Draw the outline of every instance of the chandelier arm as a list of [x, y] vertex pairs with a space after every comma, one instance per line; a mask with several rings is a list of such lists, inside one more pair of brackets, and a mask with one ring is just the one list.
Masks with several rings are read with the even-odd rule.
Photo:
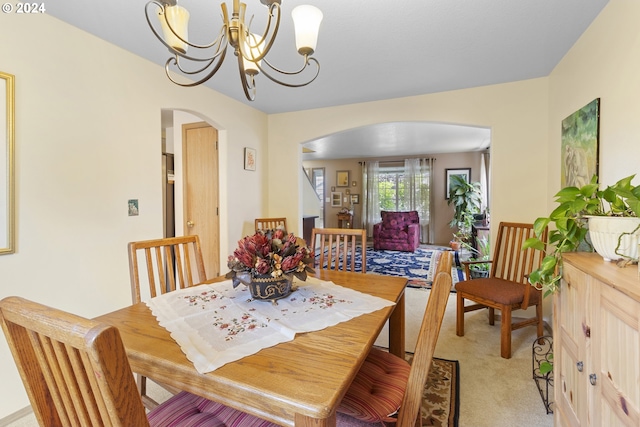
[[178, 81], [171, 76], [170, 69], [170, 63], [174, 63], [177, 68], [183, 73], [189, 75], [197, 74], [201, 72], [207, 68], [213, 63], [215, 58], [211, 59], [210, 63], [196, 71], [191, 72], [183, 70], [180, 66], [176, 58], [176, 57], [169, 58], [165, 64], [165, 71], [167, 76], [173, 83], [183, 87], [193, 87], [202, 84], [208, 80], [218, 71], [222, 64], [226, 55], [226, 48], [222, 53], [222, 54], [216, 62], [213, 69], [206, 75], [200, 79], [194, 82], [190, 83], [182, 83]]
[[[241, 49], [240, 50], [245, 59], [252, 61], [258, 61], [263, 60], [270, 50], [275, 40], [279, 30], [281, 14], [280, 4], [272, 3], [269, 8], [269, 11], [267, 24], [263, 33], [259, 40], [254, 44], [250, 43], [252, 38], [248, 36], [251, 34], [251, 27], [254, 17], [252, 16], [248, 25], [243, 24], [244, 20], [241, 20], [240, 29], [240, 36], [242, 39], [240, 45]], [[262, 53], [256, 57], [253, 56], [253, 51], [263, 43], [265, 44], [264, 48], [258, 49]], [[277, 9], [277, 15], [273, 30], [271, 30], [272, 22], [274, 18], [274, 10]], [[245, 51], [247, 46], [249, 49], [249, 55]], [[248, 38], [250, 42], [246, 42]]]
[[[164, 5], [156, 0], [150, 0], [145, 6], [145, 17], [150, 28], [158, 40], [173, 53], [191, 60], [198, 60], [197, 58], [193, 58], [176, 50], [165, 41], [163, 36], [159, 33], [151, 22], [148, 8], [152, 3], [162, 10], [165, 21], [174, 36], [187, 45], [196, 49], [208, 49], [217, 45], [216, 50], [219, 51], [221, 45], [222, 37], [226, 35], [227, 23], [224, 24], [217, 38], [209, 44], [201, 45], [192, 43], [184, 39], [174, 31], [172, 27], [166, 18], [166, 14], [164, 12]], [[223, 44], [226, 48], [226, 43]]]
[[238, 67], [244, 93], [246, 97], [250, 101], [255, 101], [256, 90], [255, 81], [253, 76], [250, 76], [250, 83], [247, 79], [247, 75], [245, 71], [242, 55], [238, 54], [237, 56], [238, 60]]
[[276, 78], [269, 74], [265, 69], [265, 68], [258, 64], [256, 64], [259, 70], [269, 79], [274, 82], [282, 85], [288, 87], [302, 87], [307, 85], [314, 81], [318, 77], [320, 69], [320, 64], [315, 58], [311, 57], [305, 56], [305, 62], [302, 68], [294, 72], [289, 72], [281, 70], [271, 65], [268, 61], [264, 60], [264, 64], [265, 62], [269, 67], [269, 68], [276, 72], [286, 76], [291, 76], [299, 74], [306, 69], [310, 62], [314, 62], [316, 66], [316, 71], [314, 76], [309, 80], [305, 82], [297, 84], [287, 83]]

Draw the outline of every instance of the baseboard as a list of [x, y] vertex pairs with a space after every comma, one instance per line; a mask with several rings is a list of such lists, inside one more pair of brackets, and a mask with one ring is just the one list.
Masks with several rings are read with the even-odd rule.
[[0, 427], [6, 427], [15, 422], [31, 414], [33, 411], [31, 405], [21, 409], [1, 419], [0, 420]]

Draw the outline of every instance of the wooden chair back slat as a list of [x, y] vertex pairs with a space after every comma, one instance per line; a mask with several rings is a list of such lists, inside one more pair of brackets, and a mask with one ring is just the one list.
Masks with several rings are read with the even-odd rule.
[[255, 231], [264, 230], [271, 230], [275, 229], [279, 226], [282, 226], [288, 233], [288, 230], [286, 222], [286, 218], [282, 217], [280, 218], [259, 218], [255, 219]]
[[451, 275], [453, 260], [453, 256], [452, 251], [444, 251], [441, 255], [439, 259], [437, 264], [436, 269], [434, 280], [437, 275], [442, 272]]
[[8, 297], [0, 302], [0, 322], [31, 403], [37, 421], [40, 426], [145, 426], [149, 425], [119, 333], [116, 328], [58, 310], [18, 297]]
[[146, 261], [150, 297], [154, 297], [164, 293], [193, 286], [202, 283], [207, 279], [199, 239], [197, 235], [133, 242], [128, 244], [132, 299], [133, 303], [141, 302], [141, 283], [138, 256]]
[[[533, 224], [509, 223], [504, 222], [499, 225], [492, 266], [491, 277], [494, 277], [523, 284], [528, 284], [528, 275], [532, 271], [540, 266], [544, 255], [541, 251], [530, 249], [522, 250], [522, 245], [527, 238], [534, 237]], [[546, 242], [547, 234], [547, 229], [541, 239]]]
[[317, 228], [312, 229], [311, 241], [309, 246], [314, 257], [318, 253], [318, 261], [315, 265], [319, 268], [324, 268], [326, 261], [326, 268], [330, 270], [343, 271], [355, 271], [355, 258], [359, 247], [361, 251], [362, 273], [366, 273], [366, 229]]

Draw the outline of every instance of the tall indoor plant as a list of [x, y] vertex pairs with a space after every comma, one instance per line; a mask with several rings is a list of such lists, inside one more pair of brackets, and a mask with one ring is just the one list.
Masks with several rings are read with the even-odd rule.
[[[640, 186], [633, 186], [631, 182], [636, 174], [624, 178], [602, 190], [599, 189], [598, 177], [594, 176], [590, 183], [580, 188], [574, 187], [563, 188], [555, 195], [558, 205], [548, 217], [538, 218], [534, 224], [534, 231], [538, 237], [529, 239], [524, 243], [523, 248], [533, 248], [548, 252], [539, 268], [531, 273], [529, 279], [530, 283], [545, 290], [545, 295], [556, 291], [561, 277], [561, 253], [573, 251], [593, 251], [592, 238], [589, 238], [589, 224], [593, 232], [593, 221], [599, 217], [616, 218], [636, 218], [640, 217]], [[617, 244], [613, 251], [627, 262], [632, 261], [637, 262], [637, 253], [635, 258], [620, 251], [621, 245], [624, 238], [638, 233], [640, 229], [640, 219], [637, 223], [617, 236]], [[545, 228], [550, 225], [554, 227], [549, 232], [549, 239], [547, 245], [538, 238]]]
[[457, 227], [458, 231], [453, 235], [461, 242], [468, 243], [470, 239], [472, 230], [472, 226], [475, 220], [474, 215], [480, 213], [481, 201], [481, 196], [480, 183], [476, 182], [472, 183], [468, 182], [460, 175], [452, 175], [449, 193], [448, 205], [453, 205], [454, 209], [454, 214], [449, 224], [451, 228]]

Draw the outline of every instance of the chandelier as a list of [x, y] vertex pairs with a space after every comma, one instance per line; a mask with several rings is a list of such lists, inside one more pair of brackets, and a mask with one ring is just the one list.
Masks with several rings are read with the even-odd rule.
[[[318, 8], [308, 5], [297, 6], [292, 12], [295, 30], [296, 47], [298, 52], [303, 58], [303, 63], [300, 69], [293, 71], [284, 71], [272, 65], [266, 58], [277, 36], [281, 15], [281, 0], [260, 0], [268, 9], [268, 19], [263, 34], [252, 33], [250, 28], [253, 17], [247, 24], [245, 20], [246, 4], [237, 0], [233, 0], [233, 9], [230, 17], [225, 2], [221, 4], [223, 24], [216, 39], [207, 44], [196, 44], [188, 40], [188, 29], [189, 11], [177, 4], [177, 0], [150, 0], [145, 7], [145, 13], [148, 24], [154, 34], [169, 50], [172, 56], [165, 62], [165, 70], [168, 78], [175, 84], [186, 87], [196, 86], [209, 80], [220, 68], [225, 58], [229, 45], [237, 58], [239, 71], [244, 93], [248, 100], [253, 101], [256, 93], [255, 76], [261, 73], [274, 82], [287, 87], [299, 87], [306, 86], [317, 78], [320, 68], [319, 63], [312, 55], [316, 48], [319, 26], [323, 16]], [[315, 71], [307, 81], [293, 83], [280, 80], [301, 74], [312, 62], [315, 66]], [[155, 13], [160, 23], [160, 32], [149, 17]], [[191, 49], [194, 53], [187, 53]]]

